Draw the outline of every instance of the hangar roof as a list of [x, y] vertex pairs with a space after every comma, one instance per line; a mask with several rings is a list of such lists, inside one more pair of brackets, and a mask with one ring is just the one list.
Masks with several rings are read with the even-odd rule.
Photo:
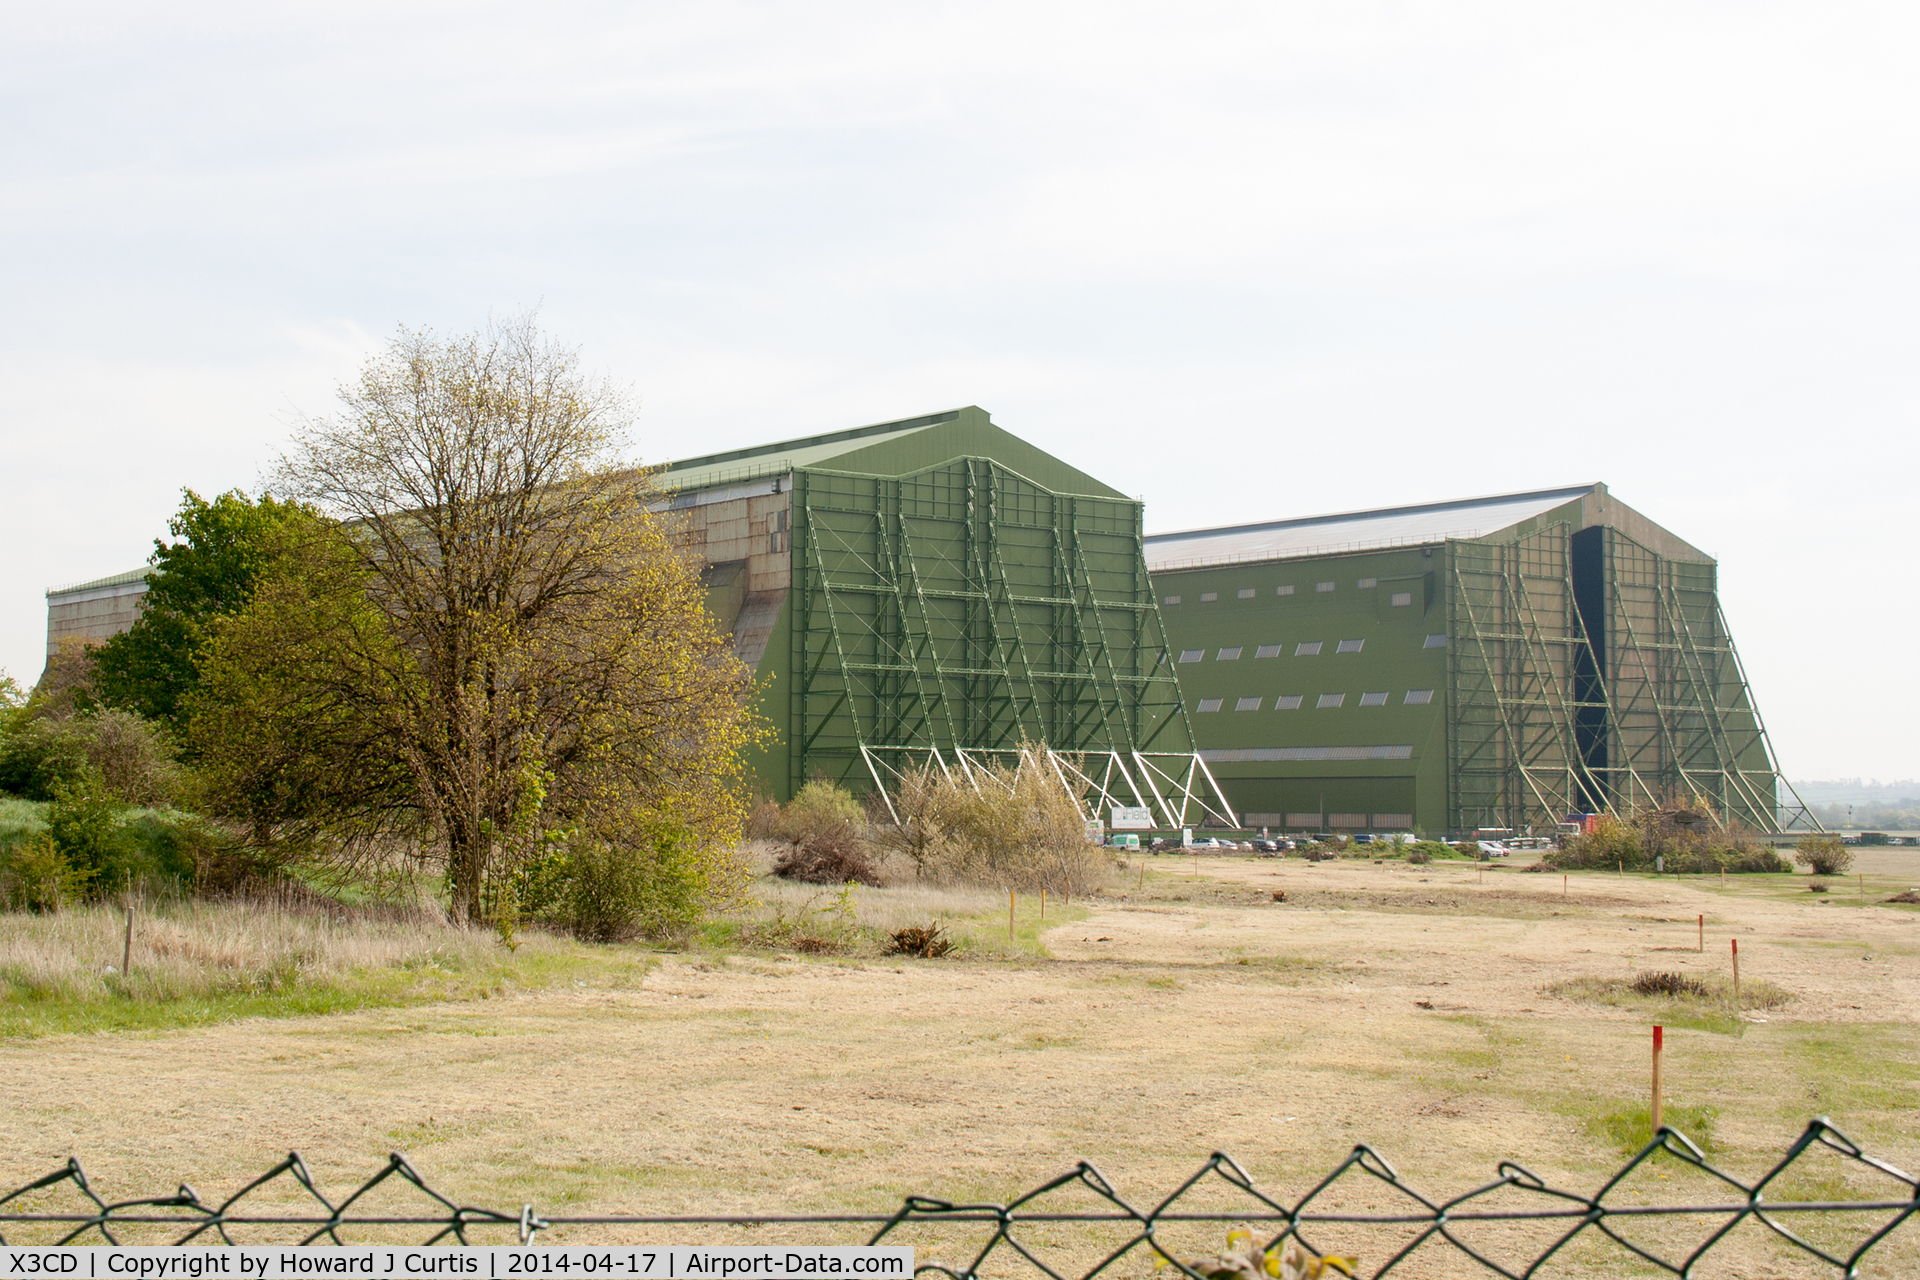
[[1604, 494], [1604, 486], [1590, 484], [1435, 503], [1149, 535], [1144, 540], [1149, 571], [1238, 561], [1271, 560], [1483, 537], [1586, 497]]
[[799, 468], [893, 477], [910, 474], [960, 457], [988, 457], [1055, 493], [1123, 498], [1123, 494], [994, 424], [985, 410], [968, 405], [954, 410], [668, 462], [655, 473], [655, 484], [684, 495], [693, 491], [779, 475]]

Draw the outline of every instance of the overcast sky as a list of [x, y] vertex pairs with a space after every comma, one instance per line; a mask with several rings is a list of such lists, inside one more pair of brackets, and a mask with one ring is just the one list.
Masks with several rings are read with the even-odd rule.
[[654, 461], [966, 404], [1146, 502], [1149, 531], [1602, 480], [1622, 499], [1719, 558], [1725, 609], [1789, 777], [1920, 776], [1914, 478], [1920, 283], [1920, 11], [1910, 4], [803, 4], [347, 4], [10, 5], [0, 51], [0, 416], [0, 666], [30, 682], [44, 655], [45, 588], [138, 566], [186, 487], [257, 489], [296, 411], [326, 411], [334, 387], [401, 324], [457, 331], [526, 307], [640, 401], [637, 452]]

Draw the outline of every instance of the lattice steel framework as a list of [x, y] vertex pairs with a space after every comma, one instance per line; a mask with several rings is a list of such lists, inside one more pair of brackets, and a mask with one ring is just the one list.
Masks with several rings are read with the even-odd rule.
[[1702, 798], [1720, 822], [1735, 820], [1764, 832], [1816, 825], [1779, 770], [1718, 602], [1714, 564], [1665, 558], [1612, 527], [1586, 530], [1588, 559], [1579, 565], [1572, 526], [1554, 523], [1509, 543], [1449, 542], [1449, 825], [1462, 831], [1481, 826], [1548, 829], [1570, 811], [1626, 811], [1679, 798]]
[[796, 789], [817, 772], [858, 787], [874, 785], [877, 769], [903, 767], [930, 750], [1008, 752], [1036, 742], [1068, 755], [1193, 754], [1191, 733], [1171, 666], [1142, 548], [1138, 502], [1055, 493], [987, 458], [961, 458], [900, 478], [813, 470], [794, 473], [793, 578], [790, 607], [789, 782]]
[[[898, 748], [888, 751], [862, 750], [870, 779], [884, 797], [896, 790], [905, 769], [933, 770], [978, 792], [998, 783], [989, 765], [1039, 773], [1081, 801], [1089, 818], [1102, 819], [1113, 806], [1146, 808], [1157, 826], [1168, 829], [1202, 826], [1237, 827], [1239, 823], [1207, 764], [1198, 753], [1099, 752], [1067, 754], [1036, 746], [1005, 750]], [[885, 806], [896, 821], [900, 818], [889, 797]]]

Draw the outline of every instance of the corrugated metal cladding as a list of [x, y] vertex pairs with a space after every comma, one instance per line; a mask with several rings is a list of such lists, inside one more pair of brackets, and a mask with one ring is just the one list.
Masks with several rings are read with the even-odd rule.
[[1006, 750], [1033, 740], [1063, 751], [1192, 752], [1177, 676], [1160, 659], [1166, 646], [1142, 549], [1140, 503], [1000, 429], [976, 407], [691, 459], [662, 469], [660, 483], [679, 488], [671, 504], [688, 547], [704, 559], [715, 609], [766, 621], [749, 637], [736, 626], [736, 653], [754, 664], [762, 685], [761, 709], [781, 732], [753, 762], [762, 787], [784, 798], [816, 774], [866, 786], [874, 770], [933, 747]]
[[[1727, 820], [1774, 832], [1782, 820], [1776, 764], [1717, 601], [1714, 561], [1594, 485], [1155, 536], [1144, 540], [1171, 647], [1191, 653], [1251, 652], [1253, 661], [1199, 660], [1177, 666], [1198, 746], [1235, 808], [1293, 830], [1369, 829], [1464, 834], [1483, 827], [1549, 831], [1570, 813], [1623, 809], [1701, 795]], [[1204, 707], [1264, 707], [1258, 714], [1199, 714]]]
[[[1570, 813], [1701, 794], [1729, 818], [1776, 830], [1778, 772], [1717, 601], [1714, 560], [1593, 484], [1142, 537], [1142, 504], [994, 425], [984, 410], [968, 407], [684, 460], [661, 468], [662, 513], [703, 568], [710, 606], [759, 678], [761, 709], [780, 732], [751, 762], [762, 788], [784, 798], [817, 773], [862, 784], [893, 756], [934, 747], [998, 750], [1040, 740], [1060, 751], [1183, 753], [1214, 773], [1243, 824], [1287, 829], [1469, 832], [1478, 827], [1546, 828]], [[131, 624], [144, 583], [137, 572], [50, 595], [50, 635], [102, 638]]]

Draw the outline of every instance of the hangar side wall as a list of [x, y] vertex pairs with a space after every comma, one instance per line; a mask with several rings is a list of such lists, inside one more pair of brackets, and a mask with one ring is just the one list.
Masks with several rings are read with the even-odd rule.
[[1158, 572], [1153, 578], [1185, 707], [1194, 726], [1195, 742], [1246, 826], [1295, 831], [1421, 829], [1438, 834], [1446, 828], [1446, 612], [1438, 558], [1431, 548], [1414, 547], [1316, 558]]
[[73, 587], [48, 592], [47, 658], [50, 662], [64, 644], [95, 644], [130, 630], [139, 615], [147, 588], [147, 569], [141, 569]]
[[787, 795], [817, 771], [865, 790], [879, 767], [914, 763], [912, 752], [933, 748], [1008, 751], [1032, 741], [1064, 751], [1191, 751], [1174, 672], [1159, 662], [1165, 644], [1143, 556], [1140, 503], [1122, 498], [1058, 492], [990, 457], [962, 456], [900, 477], [803, 468], [794, 475], [793, 587], [787, 605], [785, 664], [763, 666], [786, 691], [770, 701], [786, 743]]

